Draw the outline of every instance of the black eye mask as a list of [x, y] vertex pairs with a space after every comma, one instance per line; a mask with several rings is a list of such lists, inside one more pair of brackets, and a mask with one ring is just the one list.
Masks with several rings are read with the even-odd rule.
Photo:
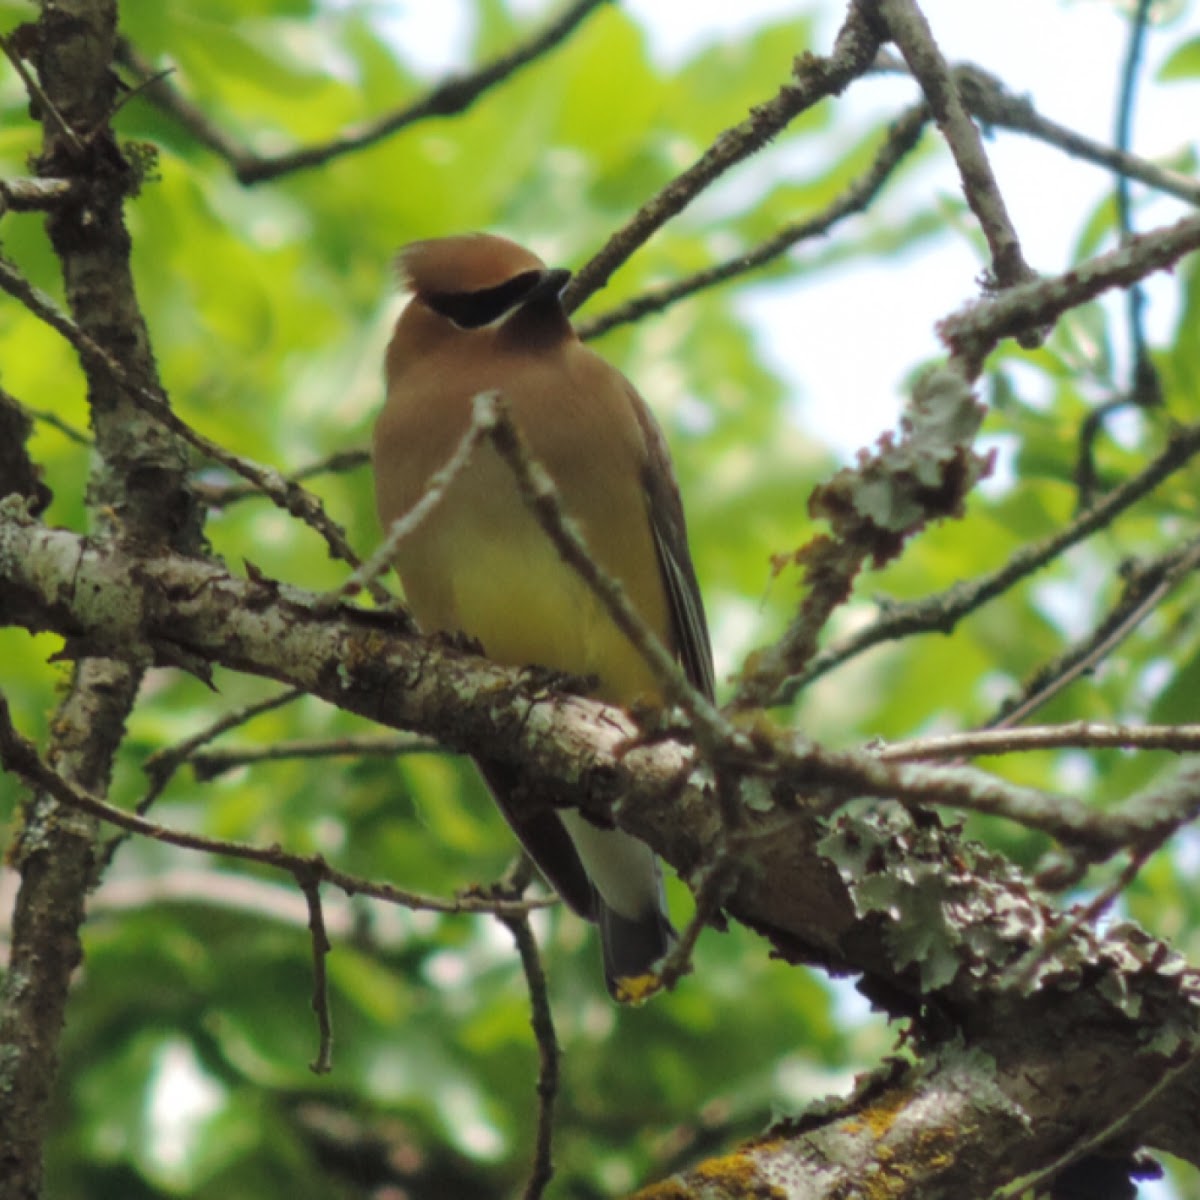
[[531, 270], [520, 274], [497, 286], [479, 291], [446, 293], [435, 293], [422, 298], [431, 309], [465, 329], [474, 329], [490, 324], [520, 305], [543, 282], [546, 272]]
[[427, 306], [462, 329], [476, 329], [490, 324], [527, 305], [557, 304], [559, 296], [571, 277], [571, 272], [564, 269], [524, 271], [496, 287], [469, 292], [435, 293], [422, 297]]

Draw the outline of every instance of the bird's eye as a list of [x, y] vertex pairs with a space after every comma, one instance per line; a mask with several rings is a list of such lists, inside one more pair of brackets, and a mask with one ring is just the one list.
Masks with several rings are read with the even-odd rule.
[[517, 307], [537, 286], [543, 278], [544, 272], [532, 270], [520, 274], [495, 287], [471, 292], [436, 293], [424, 296], [424, 301], [429, 307], [461, 328], [477, 329], [495, 322]]

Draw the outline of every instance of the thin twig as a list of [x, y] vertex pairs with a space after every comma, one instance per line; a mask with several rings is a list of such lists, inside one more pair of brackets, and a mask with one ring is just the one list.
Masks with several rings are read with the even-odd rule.
[[917, 80], [957, 164], [964, 195], [981, 228], [990, 249], [995, 284], [1003, 289], [1035, 279], [1035, 273], [1025, 262], [1017, 236], [983, 146], [982, 137], [966, 111], [951, 70], [936, 43], [933, 33], [915, 0], [873, 0], [891, 36]]
[[553, 1176], [553, 1111], [559, 1085], [559, 1051], [548, 993], [547, 981], [528, 914], [498, 916], [512, 934], [518, 950], [530, 997], [530, 1018], [539, 1054], [537, 1131], [532, 1166], [521, 1200], [540, 1200]]
[[202, 145], [213, 151], [237, 171], [240, 163], [253, 161], [254, 154], [214, 122], [205, 110], [193, 102], [176, 87], [167, 73], [157, 69], [147, 60], [126, 39], [118, 39], [114, 61], [134, 72], [137, 77], [136, 95], [145, 95], [157, 108], [171, 116]]
[[13, 403], [17, 404], [32, 419], [54, 428], [62, 434], [69, 440], [79, 445], [90, 447], [93, 443], [92, 438], [51, 411], [35, 408], [13, 398]]
[[1115, 147], [1107, 146], [1039, 114], [1025, 101], [1022, 110], [1009, 109], [993, 122], [998, 125], [1055, 146], [1071, 156], [1108, 169], [1121, 177], [1136, 180], [1153, 189], [1194, 205], [1200, 204], [1200, 181]]
[[1053, 663], [1039, 671], [1020, 696], [1007, 703], [995, 719], [988, 723], [988, 729], [1005, 729], [1017, 724], [1080, 676], [1093, 669], [1136, 629], [1180, 581], [1200, 565], [1200, 538], [1196, 538], [1181, 548], [1161, 557], [1138, 572], [1115, 609], [1102, 620], [1094, 631]]
[[316, 1075], [327, 1074], [332, 1070], [332, 1022], [330, 1014], [326, 960], [332, 948], [327, 933], [320, 896], [319, 879], [309, 873], [297, 873], [295, 877], [307, 904], [313, 968], [313, 989], [311, 1003], [317, 1022], [319, 1039], [318, 1054], [309, 1067]]
[[[288, 483], [301, 483], [324, 474], [336, 474], [352, 471], [370, 463], [370, 450], [359, 448], [334, 452], [312, 463], [288, 473], [284, 478]], [[262, 488], [246, 484], [223, 484], [198, 481], [194, 484], [194, 490], [199, 500], [210, 508], [225, 509], [242, 500], [263, 496]]]
[[1024, 546], [998, 570], [912, 603], [890, 604], [878, 619], [840, 643], [816, 654], [802, 672], [789, 681], [783, 698], [790, 701], [799, 690], [846, 661], [883, 642], [931, 632], [950, 633], [962, 619], [1056, 559], [1069, 548], [1110, 524], [1117, 515], [1131, 507], [1200, 452], [1200, 423], [1172, 431], [1166, 449], [1141, 472], [1106, 495], [1104, 499], [1062, 529], [1039, 542]]
[[558, 901], [552, 899], [509, 901], [463, 896], [450, 900], [421, 895], [386, 884], [367, 880], [333, 868], [320, 855], [304, 856], [290, 853], [277, 846], [261, 847], [168, 828], [115, 806], [72, 784], [41, 759], [35, 746], [14, 728], [7, 700], [0, 695], [0, 765], [72, 808], [86, 813], [115, 826], [162, 843], [256, 863], [330, 884], [350, 895], [363, 895], [418, 911], [452, 914], [471, 913], [520, 914]]
[[797, 59], [792, 79], [764, 104], [754, 107], [743, 121], [721, 133], [693, 165], [677, 176], [637, 211], [573, 278], [562, 297], [569, 312], [574, 310], [603, 285], [623, 263], [672, 217], [678, 214], [704, 189], [725, 175], [731, 168], [763, 147], [796, 117], [826, 97], [839, 93], [869, 67], [881, 42], [852, 4], [829, 57], [806, 54]]
[[751, 272], [773, 261], [801, 242], [824, 235], [845, 218], [865, 210], [906, 157], [917, 145], [930, 116], [927, 106], [922, 102], [903, 112], [890, 126], [885, 139], [870, 167], [819, 214], [805, 220], [789, 224], [769, 238], [745, 252], [667, 285], [649, 289], [619, 306], [575, 326], [582, 340], [596, 338], [616, 327], [633, 322], [650, 313], [660, 312], [680, 300]]
[[140, 815], [144, 815], [162, 792], [171, 778], [184, 763], [194, 759], [199, 749], [230, 730], [244, 725], [259, 715], [272, 711], [303, 697], [306, 693], [300, 688], [289, 688], [224, 715], [196, 733], [173, 745], [154, 752], [143, 762], [143, 769], [152, 781], [152, 786], [136, 805], [135, 811]]
[[1070, 748], [1161, 750], [1179, 754], [1200, 752], [1200, 725], [1108, 725], [1083, 721], [1056, 725], [1028, 727], [1020, 729], [989, 729], [915, 739], [885, 744], [874, 751], [884, 761], [922, 761], [978, 757]]
[[691, 972], [695, 948], [702, 933], [717, 917], [724, 903], [736, 886], [742, 866], [722, 850], [718, 850], [712, 861], [704, 868], [699, 887], [695, 890], [696, 908], [690, 920], [658, 972], [655, 990], [663, 989], [671, 990], [684, 975]]
[[410, 754], [447, 752], [445, 747], [435, 739], [414, 734], [352, 735], [339, 738], [289, 741], [266, 746], [245, 747], [194, 754], [188, 758], [195, 777], [199, 781], [208, 781], [230, 771], [267, 762], [334, 757], [377, 757], [394, 758]]
[[[161, 795], [181, 765], [192, 759], [195, 751], [227, 731], [242, 725], [261, 714], [273, 710], [305, 695], [303, 689], [291, 688], [265, 699], [226, 714], [191, 736], [172, 746], [165, 747], [151, 754], [141, 765], [151, 781], [150, 786], [135, 805], [134, 812], [140, 816], [145, 815]], [[101, 851], [100, 862], [103, 869], [107, 869], [120, 846], [129, 838], [131, 832], [125, 831], [109, 839]]]
[[175, 73], [176, 68], [172, 66], [154, 72], [148, 75], [132, 87], [125, 87], [124, 93], [112, 108], [111, 116], [115, 117], [120, 110], [147, 90], [156, 84], [162, 82]]
[[[481, 96], [564, 41], [585, 18], [607, 0], [577, 0], [533, 37], [471, 73], [448, 77], [415, 102], [386, 115], [347, 129], [325, 142], [269, 157], [260, 156], [217, 127], [205, 112], [170, 85], [160, 82], [147, 92], [159, 107], [170, 113], [202, 143], [230, 164], [241, 184], [252, 185], [317, 166], [372, 145], [423, 119], [455, 115], [466, 110]], [[121, 51], [121, 59], [145, 78], [152, 69], [126, 44]]]
[[[132, 401], [207, 457], [219, 463], [250, 482], [279, 507], [300, 519], [323, 538], [332, 557], [358, 567], [359, 561], [340, 528], [327, 514], [320, 500], [298, 484], [288, 481], [278, 472], [235, 454], [195, 430], [176, 414], [163, 395], [134, 381], [120, 363], [57, 308], [53, 302], [19, 274], [8, 262], [0, 258], [0, 287], [22, 303], [35, 315], [56, 331], [75, 348], [85, 363], [100, 367]], [[386, 589], [373, 578], [367, 585], [378, 602], [386, 604], [392, 599]]]

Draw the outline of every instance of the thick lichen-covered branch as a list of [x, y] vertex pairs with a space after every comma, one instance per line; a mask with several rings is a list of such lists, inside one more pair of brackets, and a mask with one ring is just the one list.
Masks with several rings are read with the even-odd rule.
[[[117, 96], [111, 65], [117, 26], [116, 0], [43, 0], [37, 24], [24, 26], [20, 45], [4, 44], [43, 121], [42, 150], [35, 164], [47, 210], [46, 231], [61, 268], [72, 328], [104, 358], [118, 358], [131, 387], [157, 392], [159, 387], [145, 323], [138, 308], [123, 208], [136, 177], [108, 127]], [[8, 859], [22, 877], [14, 910], [11, 955], [0, 991], [0, 1196], [5, 1200], [35, 1200], [41, 1193], [42, 1160], [70, 983], [82, 955], [80, 936], [86, 894], [96, 879], [98, 850], [95, 820], [35, 789], [29, 793]], [[188, 488], [187, 450], [171, 431], [136, 407], [112, 376], [83, 359], [95, 451], [86, 496], [95, 537], [192, 552], [199, 548], [199, 510]], [[59, 774], [75, 786], [103, 795], [149, 655], [135, 628], [120, 654], [81, 656], [55, 715], [49, 751]]]
[[[845, 804], [855, 794], [994, 801], [1054, 815], [1056, 799], [1013, 787], [974, 771], [882, 763], [868, 754], [836, 754], [761, 730], [754, 732], [757, 758], [743, 765], [736, 785], [745, 820], [729, 841], [709, 776], [685, 747], [668, 740], [639, 745], [635, 728], [618, 711], [581, 698], [546, 693], [544, 682], [414, 636], [395, 616], [352, 609], [324, 610], [317, 597], [261, 579], [239, 580], [217, 564], [167, 554], [143, 559], [35, 525], [11, 499], [0, 511], [0, 572], [5, 578], [5, 619], [57, 629], [78, 645], [111, 652], [128, 640], [132, 618], [147, 645], [174, 649], [291, 684], [388, 725], [434, 734], [443, 742], [521, 762], [530, 778], [529, 805], [568, 795], [598, 820], [616, 822], [651, 844], [688, 879], [701, 877], [719, 845], [740, 867], [726, 903], [729, 913], [765, 933], [780, 954], [862, 973], [896, 1013], [933, 998], [961, 1029], [985, 1028], [994, 1058], [1005, 1036], [1019, 1047], [1044, 1026], [1059, 1056], [1072, 1056], [1071, 1078], [1090, 1078], [1119, 1057], [1127, 1069], [1104, 1105], [1056, 1095], [1057, 1118], [1086, 1136], [1119, 1105], [1134, 1105], [1148, 1079], [1200, 1037], [1200, 982], [1165, 947], [1128, 926], [1096, 932], [1040, 898], [1016, 869], [971, 847], [927, 815], [884, 802]], [[1144, 1113], [1137, 1132], [1179, 1153], [1178, 1116], [1163, 1124], [1164, 1110], [1200, 1112], [1186, 1073], [1173, 1094]], [[995, 1072], [995, 1084], [1012, 1104], [1023, 1105], [1017, 1081], [1033, 1071], [1043, 1089], [1045, 1044], [1035, 1039], [1025, 1056]], [[1106, 816], [1058, 799], [1064, 835], [1102, 836]], [[1049, 1003], [1065, 1024], [1032, 1021]], [[1152, 1034], [1137, 1049], [1129, 1042], [1138, 1028]]]

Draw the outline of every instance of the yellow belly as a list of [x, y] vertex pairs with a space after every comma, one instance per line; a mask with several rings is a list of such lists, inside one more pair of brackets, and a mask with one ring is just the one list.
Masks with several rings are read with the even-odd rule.
[[[626, 637], [620, 633], [587, 583], [562, 558], [517, 494], [502, 463], [474, 465], [453, 487], [430, 517], [400, 548], [395, 561], [414, 615], [424, 631], [460, 631], [479, 641], [490, 659], [509, 666], [536, 665], [599, 679], [598, 697], [627, 704], [641, 698], [651, 702], [659, 694], [652, 674]], [[604, 565], [620, 578], [619, 566], [610, 561]]]

